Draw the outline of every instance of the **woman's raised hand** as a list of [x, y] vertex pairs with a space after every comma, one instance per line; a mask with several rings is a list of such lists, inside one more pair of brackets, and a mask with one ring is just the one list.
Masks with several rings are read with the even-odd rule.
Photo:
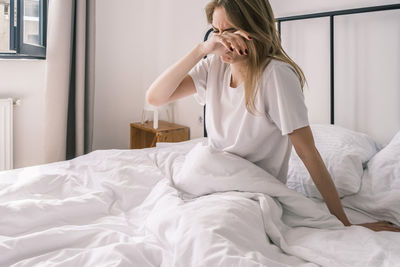
[[247, 46], [245, 40], [246, 39], [250, 41], [252, 38], [248, 34], [243, 31], [239, 31], [231, 32], [225, 31], [220, 34], [214, 33], [212, 37], [208, 40], [203, 43], [202, 44], [204, 54], [211, 54], [222, 55], [228, 52], [228, 51], [235, 52], [239, 55], [247, 55], [248, 51]]

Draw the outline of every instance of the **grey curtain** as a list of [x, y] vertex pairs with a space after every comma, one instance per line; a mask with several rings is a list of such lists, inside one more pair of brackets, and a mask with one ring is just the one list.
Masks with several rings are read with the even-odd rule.
[[72, 22], [74, 24], [72, 38], [71, 68], [68, 109], [67, 132], [66, 159], [70, 159], [75, 157], [92, 151], [93, 123], [94, 97], [94, 79], [95, 39], [95, 0], [75, 0], [74, 18]]
[[59, 161], [76, 157], [92, 151], [94, 97], [95, 41], [95, 0], [50, 0], [49, 5], [47, 61], [47, 70], [45, 102], [46, 106], [45, 137], [45, 150], [47, 162]]

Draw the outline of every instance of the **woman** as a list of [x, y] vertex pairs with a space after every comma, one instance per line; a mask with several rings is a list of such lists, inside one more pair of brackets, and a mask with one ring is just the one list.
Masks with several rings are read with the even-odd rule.
[[[200, 104], [207, 104], [207, 125], [209, 145], [214, 147], [246, 158], [264, 169], [285, 183], [292, 144], [305, 165], [325, 201], [330, 212], [334, 215], [346, 226], [352, 225], [345, 214], [335, 186], [321, 157], [314, 144], [312, 133], [309, 126], [307, 112], [302, 91], [305, 81], [304, 73], [289, 57], [282, 48], [275, 24], [274, 16], [268, 0], [213, 0], [206, 7], [207, 18], [214, 30], [213, 36], [207, 41], [196, 46], [185, 56], [159, 76], [148, 90], [146, 97], [150, 104], [159, 106], [193, 94]], [[374, 222], [360, 225], [376, 231], [400, 231], [389, 222]], [[207, 59], [202, 59], [207, 55]]]

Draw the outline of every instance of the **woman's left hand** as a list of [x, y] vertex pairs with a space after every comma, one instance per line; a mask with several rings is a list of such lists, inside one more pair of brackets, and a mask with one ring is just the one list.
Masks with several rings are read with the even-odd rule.
[[369, 230], [378, 231], [385, 231], [400, 232], [400, 227], [397, 226], [389, 222], [385, 221], [381, 221], [377, 222], [369, 223], [355, 224], [351, 224], [365, 227], [371, 229]]

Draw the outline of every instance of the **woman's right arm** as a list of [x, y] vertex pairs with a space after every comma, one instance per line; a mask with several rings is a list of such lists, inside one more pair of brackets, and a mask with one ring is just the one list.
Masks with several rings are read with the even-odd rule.
[[213, 35], [210, 39], [197, 45], [185, 56], [161, 74], [152, 84], [146, 93], [146, 99], [149, 104], [156, 106], [160, 106], [192, 94], [196, 93], [195, 85], [190, 75], [188, 75], [189, 71], [205, 56], [212, 53], [215, 54], [221, 54], [228, 50], [235, 51], [240, 55], [239, 50], [245, 51], [247, 47], [242, 38], [246, 38], [250, 40], [248, 34], [242, 31], [236, 31], [235, 33], [225, 32]]
[[151, 85], [146, 94], [146, 99], [150, 105], [160, 106], [186, 96], [196, 93], [196, 89], [193, 80], [188, 74], [191, 69], [208, 53], [204, 52], [203, 44], [198, 44], [185, 56], [161, 74]]

